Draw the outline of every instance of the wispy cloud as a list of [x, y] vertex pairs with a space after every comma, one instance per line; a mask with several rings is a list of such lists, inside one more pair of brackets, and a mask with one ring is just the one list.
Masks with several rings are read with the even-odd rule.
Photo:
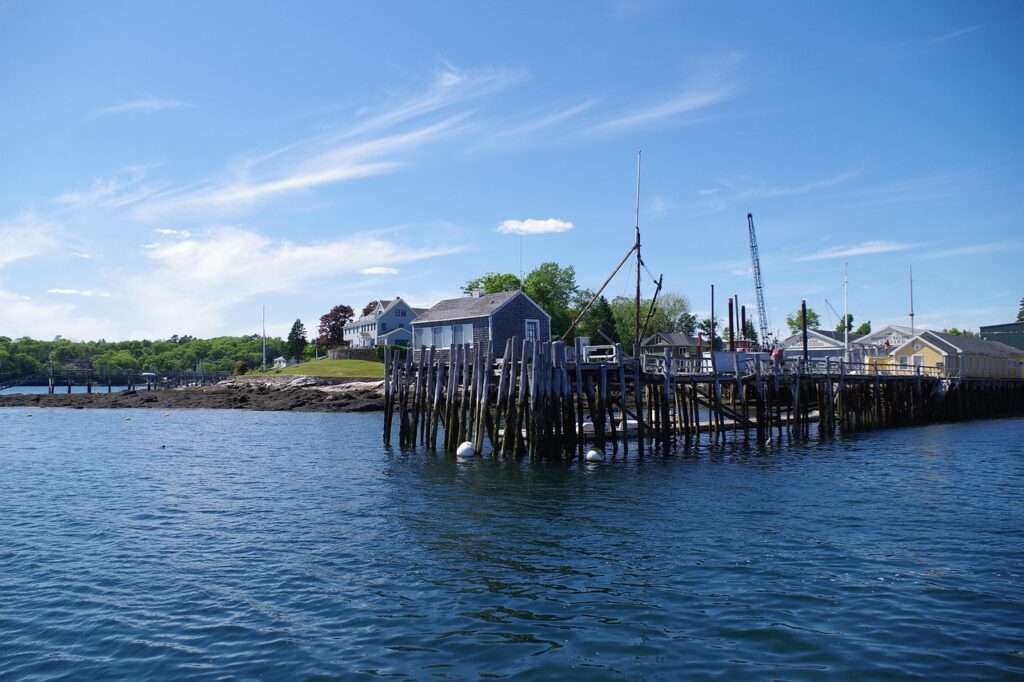
[[926, 252], [919, 257], [923, 259], [956, 258], [1010, 251], [1024, 248], [1024, 242], [1018, 241], [1000, 241], [966, 245]]
[[401, 265], [457, 253], [464, 248], [460, 245], [419, 247], [411, 246], [404, 240], [393, 240], [370, 234], [361, 234], [323, 243], [299, 243], [275, 240], [243, 228], [226, 227], [216, 229], [202, 237], [156, 243], [143, 252], [150, 263], [145, 273], [127, 278], [127, 292], [138, 308], [137, 316], [146, 326], [139, 334], [166, 335], [185, 328], [198, 335], [219, 332], [225, 312], [231, 307], [255, 296], [273, 293], [293, 293], [318, 278], [333, 277], [332, 282], [347, 275], [355, 276], [370, 268], [396, 268]]
[[580, 116], [593, 108], [598, 100], [591, 98], [575, 105], [542, 115], [536, 118], [507, 127], [491, 134], [473, 147], [476, 149], [493, 146], [503, 142], [519, 139], [560, 125]]
[[396, 275], [400, 272], [398, 268], [383, 266], [370, 266], [372, 267], [367, 267], [360, 270], [360, 274], [372, 276], [392, 275]]
[[974, 32], [982, 28], [984, 24], [978, 24], [965, 27], [945, 33], [932, 37], [928, 42], [935, 44], [947, 42], [961, 37]]
[[277, 196], [308, 189], [396, 172], [407, 164], [409, 152], [460, 133], [470, 112], [453, 110], [469, 101], [498, 91], [525, 77], [523, 73], [504, 71], [461, 71], [447, 64], [440, 73], [435, 74], [426, 91], [395, 104], [389, 109], [366, 116], [351, 124], [308, 138], [300, 139], [237, 163], [220, 177], [192, 186], [166, 192], [132, 210], [135, 217], [142, 220], [156, 220], [179, 214], [229, 214]]
[[874, 255], [909, 250], [915, 246], [909, 243], [878, 240], [880, 241], [867, 241], [856, 245], [833, 247], [797, 258], [798, 261], [812, 261], [854, 257], [868, 255]]
[[26, 213], [8, 222], [0, 223], [0, 268], [17, 261], [48, 253], [57, 247], [57, 225], [39, 218], [31, 213]]
[[802, 195], [834, 187], [857, 177], [862, 173], [858, 170], [849, 170], [827, 178], [795, 185], [752, 187], [737, 191], [734, 195], [734, 199], [744, 201], [771, 199], [789, 196]]
[[113, 323], [109, 320], [90, 317], [81, 315], [75, 305], [66, 302], [56, 303], [40, 303], [10, 291], [0, 290], [0, 329], [12, 337], [29, 336], [36, 338], [52, 338], [58, 334], [66, 338], [85, 339], [110, 338]]
[[507, 234], [530, 235], [565, 232], [574, 228], [574, 224], [570, 221], [553, 218], [546, 219], [529, 219], [521, 220], [511, 219], [503, 221], [498, 227], [498, 231]]
[[664, 124], [694, 112], [711, 107], [732, 98], [739, 91], [734, 74], [742, 58], [739, 53], [733, 52], [725, 55], [705, 58], [697, 66], [686, 88], [666, 100], [620, 114], [589, 128], [588, 132], [595, 134], [609, 134]]
[[166, 228], [158, 228], [153, 231], [162, 236], [174, 237], [181, 239], [187, 239], [191, 237], [191, 233], [186, 230], [181, 230]]
[[655, 125], [664, 121], [717, 104], [733, 96], [737, 90], [734, 86], [728, 85], [709, 89], [686, 91], [675, 96], [670, 99], [634, 112], [613, 118], [591, 127], [589, 131], [593, 133], [611, 133]]
[[94, 111], [93, 116], [103, 116], [134, 113], [152, 113], [180, 108], [188, 106], [185, 102], [176, 99], [148, 97], [128, 101]]
[[87, 289], [65, 288], [51, 288], [46, 291], [51, 294], [72, 296], [89, 297], [97, 296], [105, 298], [110, 296], [109, 292]]
[[145, 166], [134, 166], [125, 169], [109, 177], [96, 178], [87, 189], [68, 192], [56, 196], [53, 201], [61, 206], [77, 210], [92, 208], [115, 209], [125, 207], [157, 195], [164, 187], [144, 182], [148, 172]]

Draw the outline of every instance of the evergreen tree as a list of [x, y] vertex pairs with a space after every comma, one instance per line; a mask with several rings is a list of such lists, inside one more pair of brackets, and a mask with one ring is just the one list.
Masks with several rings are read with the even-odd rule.
[[613, 311], [607, 299], [602, 295], [596, 301], [578, 325], [577, 330], [578, 335], [591, 337], [591, 343], [600, 344], [620, 341]]
[[1024, 298], [1022, 298], [1019, 305], [1019, 310], [1017, 316], [1017, 322], [1024, 322]]
[[304, 326], [300, 319], [296, 319], [292, 326], [287, 339], [287, 347], [288, 357], [301, 361], [307, 344], [306, 331]]
[[870, 321], [866, 321], [858, 326], [856, 330], [856, 334], [861, 335], [865, 335], [870, 334], [872, 330]]

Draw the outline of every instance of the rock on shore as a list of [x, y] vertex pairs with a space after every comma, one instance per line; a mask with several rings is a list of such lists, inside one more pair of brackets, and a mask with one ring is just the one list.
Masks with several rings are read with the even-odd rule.
[[91, 394], [73, 393], [0, 395], [0, 407], [22, 406], [88, 408], [210, 408], [279, 411], [373, 411], [383, 409], [383, 380], [350, 380], [340, 381], [303, 376], [240, 376], [230, 378], [212, 386], [112, 393], [96, 392]]

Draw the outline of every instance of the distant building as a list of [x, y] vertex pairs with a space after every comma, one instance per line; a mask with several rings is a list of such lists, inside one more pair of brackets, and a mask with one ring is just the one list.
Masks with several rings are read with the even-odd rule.
[[508, 339], [512, 338], [550, 341], [550, 315], [521, 290], [491, 294], [476, 293], [459, 298], [443, 300], [421, 314], [413, 322], [413, 347], [418, 350], [432, 346], [447, 349], [450, 345], [491, 343], [495, 353], [501, 354]]
[[928, 330], [919, 334], [892, 351], [890, 369], [898, 369], [910, 372], [952, 377], [977, 378], [1024, 378], [1024, 351], [999, 342], [987, 341], [978, 337], [959, 336]]
[[[844, 335], [840, 332], [818, 329], [808, 329], [808, 358], [813, 359], [819, 359], [823, 360], [829, 358], [840, 360], [844, 359]], [[793, 358], [802, 357], [803, 351], [803, 343], [802, 332], [797, 332], [784, 340], [781, 345], [786, 356]], [[860, 336], [851, 332], [849, 336], [849, 362], [854, 363], [863, 362], [867, 351], [859, 342]]]
[[698, 342], [692, 337], [682, 332], [658, 332], [643, 339], [641, 345], [643, 353], [663, 357], [667, 349], [673, 358], [684, 358], [696, 354]]
[[983, 340], [999, 342], [1020, 349], [1024, 349], [1024, 322], [1014, 322], [1010, 323], [985, 326], [980, 327], [980, 335]]
[[370, 310], [366, 315], [346, 325], [343, 329], [343, 340], [350, 348], [357, 349], [373, 348], [379, 345], [409, 345], [412, 335], [411, 324], [421, 309], [414, 309], [399, 297], [391, 300], [376, 300], [369, 303]]
[[895, 325], [890, 325], [864, 335], [857, 338], [857, 344], [862, 347], [865, 353], [872, 356], [887, 356], [896, 348], [904, 344], [916, 334], [910, 327]]
[[283, 369], [288, 366], [288, 362], [286, 358], [281, 355], [273, 360], [272, 369]]

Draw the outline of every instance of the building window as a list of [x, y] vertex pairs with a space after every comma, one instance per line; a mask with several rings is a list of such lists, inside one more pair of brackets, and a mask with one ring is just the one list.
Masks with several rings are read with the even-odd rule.
[[540, 321], [536, 319], [527, 319], [525, 322], [525, 338], [528, 340], [538, 340], [540, 333]]

